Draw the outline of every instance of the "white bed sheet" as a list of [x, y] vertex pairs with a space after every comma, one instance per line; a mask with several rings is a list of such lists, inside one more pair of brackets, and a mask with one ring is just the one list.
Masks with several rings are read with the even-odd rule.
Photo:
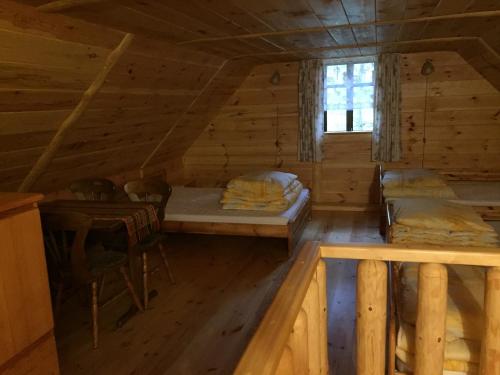
[[174, 186], [171, 197], [169, 199], [165, 211], [165, 221], [200, 222], [223, 223], [250, 224], [281, 225], [286, 225], [293, 219], [309, 200], [310, 194], [308, 189], [303, 189], [295, 203], [288, 210], [276, 213], [270, 212], [247, 210], [223, 210], [220, 201], [224, 188], [194, 188], [190, 187]]
[[500, 182], [498, 181], [483, 182], [475, 181], [449, 181], [448, 184], [454, 191], [459, 199], [464, 200], [478, 202], [496, 202], [500, 203]]

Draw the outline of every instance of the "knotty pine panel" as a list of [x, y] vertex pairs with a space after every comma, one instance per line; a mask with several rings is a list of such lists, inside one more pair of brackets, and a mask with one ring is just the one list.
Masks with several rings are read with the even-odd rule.
[[[184, 163], [188, 183], [198, 186], [223, 186], [233, 176], [259, 169], [278, 169], [298, 173], [303, 181], [313, 188], [315, 203], [352, 206], [375, 203], [377, 199], [375, 164], [371, 160], [371, 133], [325, 134], [323, 146], [324, 160], [314, 167], [311, 163], [298, 163], [296, 154], [298, 132], [297, 83], [298, 63], [257, 65], [239, 88], [184, 156]], [[422, 166], [439, 169], [497, 169], [500, 158], [500, 93], [455, 52], [429, 52], [403, 55], [401, 70], [402, 76], [402, 161], [387, 164], [385, 168], [418, 168]], [[436, 70], [427, 80], [419, 72], [426, 58], [431, 58]], [[268, 80], [275, 71], [281, 72], [280, 85], [273, 86]]]

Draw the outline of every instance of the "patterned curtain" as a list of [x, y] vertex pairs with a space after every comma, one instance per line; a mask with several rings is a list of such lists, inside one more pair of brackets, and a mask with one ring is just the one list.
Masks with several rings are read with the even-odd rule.
[[299, 161], [308, 162], [317, 162], [321, 161], [321, 146], [324, 129], [323, 94], [323, 64], [321, 60], [304, 60], [299, 63], [299, 80], [298, 84], [299, 94], [299, 124], [298, 157]]
[[375, 161], [399, 161], [401, 152], [400, 121], [401, 93], [400, 70], [400, 54], [383, 54], [378, 57], [377, 65], [375, 118], [372, 136], [372, 159]]

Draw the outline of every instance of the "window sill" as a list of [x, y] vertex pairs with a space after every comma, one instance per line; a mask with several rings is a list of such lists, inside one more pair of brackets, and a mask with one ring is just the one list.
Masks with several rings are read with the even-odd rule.
[[328, 132], [324, 132], [325, 135], [339, 135], [356, 134], [370, 134], [373, 132], [371, 131], [346, 131], [340, 132], [342, 131], [337, 132], [332, 131]]

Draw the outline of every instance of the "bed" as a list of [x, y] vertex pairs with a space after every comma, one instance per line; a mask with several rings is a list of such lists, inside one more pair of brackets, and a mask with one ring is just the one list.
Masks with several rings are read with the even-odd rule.
[[[386, 202], [386, 211], [388, 227], [386, 231], [386, 241], [390, 243], [408, 244], [425, 243], [435, 245], [451, 244], [455, 246], [498, 246], [499, 225], [490, 225], [499, 221], [486, 223], [472, 207], [453, 202], [436, 199], [413, 199], [394, 200]], [[448, 275], [447, 341], [445, 357], [445, 374], [454, 375], [478, 375], [478, 369], [483, 311], [484, 281], [484, 269], [479, 267], [463, 266], [448, 266]], [[390, 374], [395, 374], [396, 363], [401, 373], [409, 373], [414, 363], [414, 341], [418, 269], [416, 264], [393, 262], [390, 267], [391, 271], [391, 294], [392, 298], [389, 335], [390, 339]], [[421, 227], [420, 236], [408, 236], [408, 241], [398, 238], [399, 226], [411, 225]], [[426, 201], [434, 205], [429, 207]]]
[[[477, 171], [473, 172], [467, 171], [442, 171], [438, 172], [430, 170], [421, 170], [429, 173], [424, 173], [423, 178], [419, 178], [418, 173], [419, 170], [409, 170], [417, 172], [417, 184], [413, 185], [413, 189], [403, 187], [398, 189], [397, 194], [391, 196], [390, 191], [384, 188], [384, 178], [390, 173], [396, 176], [401, 175], [400, 179], [404, 180], [404, 175], [407, 170], [384, 171], [383, 165], [378, 165], [379, 173], [379, 200], [381, 216], [380, 217], [380, 233], [385, 236], [385, 230], [387, 226], [385, 209], [387, 200], [396, 198], [413, 196], [416, 197], [433, 197], [437, 198], [448, 199], [461, 204], [471, 206], [486, 220], [493, 220], [500, 221], [500, 172], [482, 171]], [[426, 178], [429, 177], [431, 182], [423, 183], [430, 186], [417, 186], [419, 181]]]
[[232, 210], [222, 209], [220, 202], [224, 189], [220, 188], [200, 188], [175, 186], [165, 209], [165, 217], [161, 228], [167, 232], [225, 235], [248, 236], [282, 238], [287, 239], [288, 254], [291, 255], [295, 246], [298, 242], [311, 214], [310, 193], [308, 189], [303, 189], [296, 201], [290, 208], [285, 211], [277, 213], [248, 210]]

